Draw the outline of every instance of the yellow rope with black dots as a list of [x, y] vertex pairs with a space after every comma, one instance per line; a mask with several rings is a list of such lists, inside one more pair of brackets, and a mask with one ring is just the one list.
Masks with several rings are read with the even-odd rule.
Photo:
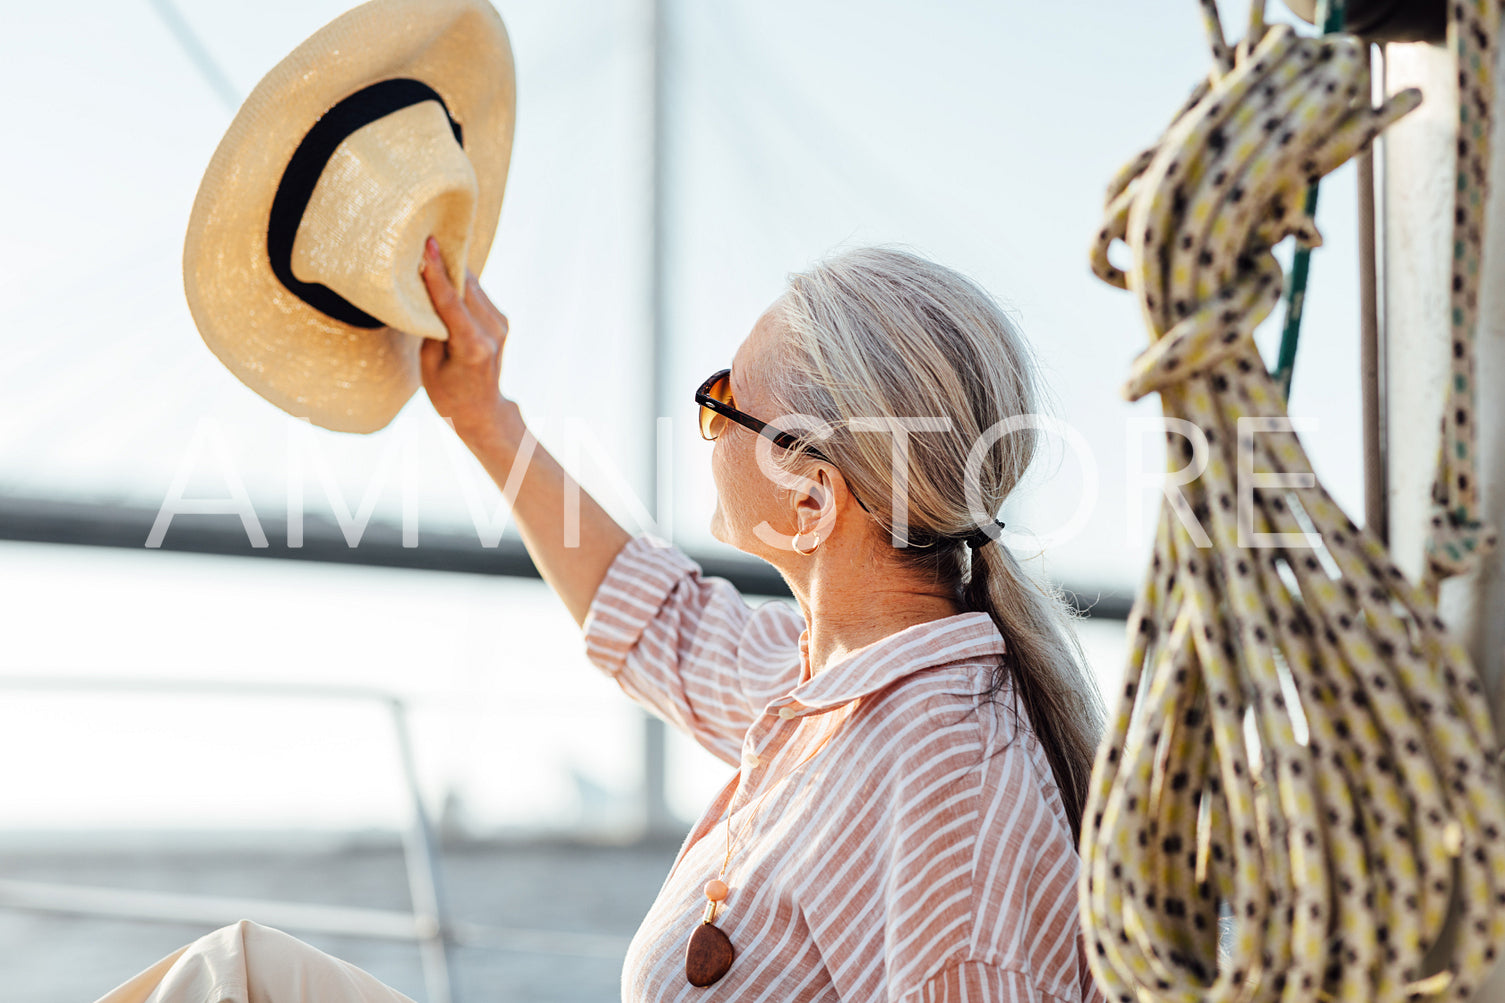
[[[1185, 504], [1163, 506], [1152, 565], [1130, 621], [1131, 653], [1123, 696], [1097, 759], [1082, 834], [1082, 912], [1094, 974], [1111, 1001], [1252, 1001], [1384, 1003], [1424, 993], [1466, 1000], [1492, 966], [1505, 936], [1505, 805], [1496, 774], [1494, 737], [1479, 678], [1421, 590], [1404, 578], [1373, 535], [1354, 526], [1316, 481], [1275, 385], [1253, 344], [1252, 331], [1279, 301], [1281, 271], [1269, 249], [1287, 235], [1312, 245], [1320, 238], [1301, 206], [1307, 186], [1351, 157], [1420, 100], [1412, 91], [1371, 109], [1366, 49], [1352, 37], [1303, 38], [1254, 14], [1249, 36], [1235, 48], [1225, 44], [1213, 0], [1205, 0], [1216, 67], [1157, 144], [1115, 176], [1092, 257], [1098, 276], [1136, 294], [1153, 337], [1125, 387], [1130, 399], [1159, 391], [1165, 413], [1193, 435], [1167, 430], [1171, 470], [1206, 463], [1201, 475], [1179, 489]], [[1461, 913], [1453, 955], [1441, 973], [1421, 968], [1455, 897]], [[1258, 472], [1309, 476], [1306, 485], [1238, 492]], [[1107, 260], [1115, 240], [1127, 243], [1133, 263], [1126, 273]], [[1471, 0], [1472, 17], [1499, 19], [1493, 3]], [[1220, 943], [1222, 920], [1231, 913], [1230, 944]]]
[[1451, 334], [1450, 371], [1442, 421], [1442, 446], [1433, 493], [1433, 511], [1427, 547], [1428, 564], [1425, 584], [1435, 594], [1441, 579], [1471, 570], [1477, 559], [1496, 545], [1496, 531], [1480, 520], [1475, 465], [1475, 342], [1478, 319], [1478, 287], [1483, 245], [1483, 220], [1487, 195], [1495, 48], [1501, 15], [1498, 2], [1453, 2], [1449, 41], [1458, 67], [1459, 107], [1454, 217], [1454, 235], [1449, 302]]

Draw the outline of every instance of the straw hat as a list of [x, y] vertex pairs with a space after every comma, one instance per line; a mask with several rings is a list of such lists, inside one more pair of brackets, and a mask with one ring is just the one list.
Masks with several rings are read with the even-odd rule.
[[245, 101], [213, 155], [194, 202], [184, 249], [185, 290], [192, 315], [207, 345], [235, 376], [276, 406], [331, 430], [368, 433], [386, 426], [420, 386], [418, 350], [423, 338], [446, 338], [418, 272], [425, 239], [433, 233], [453, 282], [461, 283], [467, 267], [480, 273], [495, 233], [510, 156], [515, 104], [514, 66], [506, 29], [487, 0], [373, 0], [328, 23], [271, 70]]

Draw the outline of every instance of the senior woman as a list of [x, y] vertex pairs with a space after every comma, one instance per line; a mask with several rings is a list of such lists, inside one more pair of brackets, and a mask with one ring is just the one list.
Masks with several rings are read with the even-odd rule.
[[[786, 293], [759, 318], [726, 370], [709, 379], [697, 394], [719, 499], [711, 527], [716, 538], [773, 564], [798, 601], [749, 608], [727, 582], [706, 577], [681, 551], [630, 535], [588, 497], [579, 504], [578, 546], [566, 540], [568, 474], [540, 448], [522, 466], [512, 510], [533, 560], [584, 630], [589, 657], [630, 694], [738, 770], [697, 822], [627, 953], [622, 983], [625, 1000], [1097, 1001], [1078, 924], [1076, 843], [1101, 712], [1059, 600], [1030, 580], [1000, 541], [992, 519], [1029, 464], [1034, 440], [1028, 432], [999, 435], [1000, 420], [1034, 411], [1033, 373], [1025, 343], [989, 295], [957, 273], [907, 253], [872, 248], [844, 253], [792, 278]], [[428, 396], [498, 484], [507, 485], [530, 436], [518, 406], [498, 391], [508, 323], [474, 281], [453, 289], [430, 244], [425, 280], [450, 340], [426, 342], [420, 359]], [[244, 923], [214, 935], [231, 944], [198, 952], [242, 951], [253, 992], [272, 1002], [400, 999], [358, 971], [278, 933]]]
[[[785, 295], [758, 320], [730, 364], [698, 394], [718, 497], [712, 534], [778, 568], [797, 601], [749, 608], [726, 582], [705, 578], [681, 552], [630, 536], [595, 504], [581, 503], [578, 549], [564, 545], [565, 473], [546, 456], [529, 463], [513, 511], [540, 571], [584, 627], [589, 656], [625, 690], [740, 770], [698, 821], [629, 950], [622, 985], [630, 1000], [697, 999], [686, 983], [686, 949], [708, 917], [735, 948], [735, 959], [712, 989], [718, 999], [1073, 1000], [1094, 997], [1077, 921], [1075, 844], [1098, 727], [1097, 701], [1057, 601], [1029, 579], [976, 510], [997, 512], [1031, 460], [1030, 435], [1005, 435], [967, 472], [974, 447], [1002, 419], [1034, 411], [1033, 375], [1025, 344], [994, 301], [961, 275], [904, 252], [873, 249], [845, 253], [793, 278]], [[431, 399], [498, 483], [505, 483], [527, 431], [517, 406], [497, 393], [507, 323], [472, 280], [461, 296], [430, 268], [430, 291], [452, 338], [425, 346], [424, 379]], [[773, 419], [801, 415], [805, 428]]]

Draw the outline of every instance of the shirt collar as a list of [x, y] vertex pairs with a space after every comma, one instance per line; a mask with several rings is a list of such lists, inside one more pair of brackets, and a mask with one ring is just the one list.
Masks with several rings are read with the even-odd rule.
[[769, 708], [799, 713], [828, 710], [876, 692], [916, 672], [953, 663], [1000, 655], [1006, 650], [1004, 640], [990, 616], [982, 612], [969, 612], [913, 626], [867, 645], [809, 679], [808, 628], [799, 638], [802, 682], [786, 697], [773, 702]]

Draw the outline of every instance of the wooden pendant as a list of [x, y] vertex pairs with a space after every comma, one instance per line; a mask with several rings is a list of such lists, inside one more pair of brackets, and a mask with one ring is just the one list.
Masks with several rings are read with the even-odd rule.
[[735, 958], [735, 950], [728, 937], [710, 922], [702, 922], [693, 932], [687, 946], [685, 961], [686, 976], [690, 984], [699, 987], [707, 987], [721, 979], [730, 968]]

